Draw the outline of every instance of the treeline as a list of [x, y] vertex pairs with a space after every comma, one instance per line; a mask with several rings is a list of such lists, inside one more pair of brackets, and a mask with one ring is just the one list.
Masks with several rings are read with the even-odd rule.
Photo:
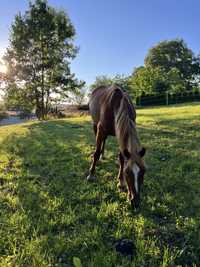
[[195, 55], [192, 51], [182, 39], [174, 39], [176, 40], [162, 41], [150, 49], [147, 54], [144, 61], [144, 66], [137, 67], [130, 76], [117, 75], [111, 78], [107, 76], [98, 76], [95, 81], [91, 86], [91, 90], [100, 85], [105, 85], [118, 84], [124, 88], [133, 98], [144, 96], [153, 96], [168, 92], [169, 94], [180, 93], [199, 90], [200, 61], [200, 57]]
[[[70, 63], [74, 59], [78, 52], [78, 48], [74, 45], [75, 29], [71, 22], [67, 13], [62, 10], [58, 10], [49, 5], [47, 0], [35, 0], [34, 4], [30, 2], [28, 10], [23, 14], [17, 14], [11, 26], [10, 37], [10, 42], [3, 59], [7, 69], [6, 75], [0, 74], [1, 87], [4, 91], [4, 102], [8, 108], [17, 108], [27, 113], [34, 110], [39, 119], [45, 119], [54, 107], [65, 101], [71, 101], [77, 104], [82, 104], [86, 96], [85, 82], [77, 79], [71, 71]], [[149, 50], [144, 61], [144, 65], [134, 69], [133, 73], [129, 76], [117, 75], [115, 77], [99, 76], [91, 86], [89, 91], [100, 85], [105, 85], [118, 84], [125, 90], [135, 99], [142, 96], [153, 96], [166, 92], [170, 93], [187, 92], [194, 90], [199, 90], [200, 64], [200, 57], [192, 52], [184, 41], [180, 39], [161, 42]]]

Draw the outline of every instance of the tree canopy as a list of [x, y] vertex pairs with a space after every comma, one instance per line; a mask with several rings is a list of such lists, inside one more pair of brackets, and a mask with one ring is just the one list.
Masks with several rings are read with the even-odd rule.
[[4, 59], [8, 69], [6, 83], [6, 98], [12, 103], [17, 103], [31, 108], [35, 107], [37, 116], [43, 119], [48, 112], [50, 106], [56, 98], [57, 101], [67, 97], [68, 91], [75, 91], [84, 84], [77, 80], [70, 70], [70, 61], [76, 56], [78, 49], [74, 46], [73, 41], [75, 34], [75, 30], [68, 16], [64, 11], [55, 9], [48, 5], [47, 1], [43, 0], [37, 0], [29, 5], [29, 9], [23, 14], [17, 14], [11, 28], [10, 43]]
[[174, 39], [176, 40], [164, 41], [159, 43], [149, 50], [145, 60], [144, 66], [139, 67], [135, 69], [132, 75], [131, 80], [131, 85], [132, 91], [134, 91], [136, 96], [158, 94], [166, 92], [176, 93], [179, 92], [183, 92], [187, 90], [191, 90], [194, 86], [198, 86], [198, 79], [200, 71], [199, 57], [194, 55], [191, 49], [190, 50], [182, 39]]
[[176, 92], [180, 92], [184, 87], [184, 83], [181, 77], [179, 72], [176, 68], [172, 68], [169, 72], [164, 71], [161, 67], [143, 67], [143, 66], [135, 69], [133, 75], [131, 79], [131, 87], [134, 92], [135, 92], [134, 96], [137, 97], [143, 95], [153, 95], [161, 93], [170, 92], [174, 93]]
[[147, 55], [145, 59], [145, 66], [148, 67], [158, 67], [162, 68], [165, 72], [168, 72], [176, 68], [179, 73], [181, 78], [186, 82], [191, 82], [194, 76], [195, 75], [199, 74], [199, 64], [198, 59], [194, 54], [191, 49], [188, 48], [185, 42], [181, 39], [174, 39], [176, 40], [164, 41], [163, 41], [159, 43], [149, 50]]

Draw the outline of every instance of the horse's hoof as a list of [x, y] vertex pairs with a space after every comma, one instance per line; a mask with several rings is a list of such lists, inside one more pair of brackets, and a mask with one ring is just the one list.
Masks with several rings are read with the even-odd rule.
[[124, 184], [123, 186], [120, 184], [118, 184], [118, 188], [120, 192], [123, 192], [127, 193], [127, 188]]
[[140, 202], [138, 200], [132, 199], [131, 201], [131, 205], [132, 209], [139, 212], [140, 208]]
[[93, 175], [89, 174], [87, 177], [87, 181], [94, 182], [92, 181], [96, 181], [96, 177]]

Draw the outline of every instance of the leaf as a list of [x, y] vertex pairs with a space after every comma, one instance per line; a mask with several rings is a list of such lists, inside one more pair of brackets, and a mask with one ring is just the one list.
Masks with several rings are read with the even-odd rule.
[[77, 257], [73, 257], [73, 263], [75, 267], [82, 267], [81, 260]]

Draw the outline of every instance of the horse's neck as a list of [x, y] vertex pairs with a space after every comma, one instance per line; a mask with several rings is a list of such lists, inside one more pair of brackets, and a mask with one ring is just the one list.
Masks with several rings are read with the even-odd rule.
[[117, 114], [115, 120], [115, 127], [116, 135], [120, 148], [121, 151], [124, 151], [126, 148], [131, 154], [131, 152], [136, 151], [139, 149], [139, 141], [137, 133], [135, 124], [133, 120], [132, 121], [127, 112], [122, 114]]
[[130, 126], [131, 128], [129, 132], [128, 139], [128, 148], [130, 152], [138, 152], [140, 148], [140, 143], [137, 132], [136, 126], [134, 122], [132, 121], [130, 122], [131, 126]]
[[115, 112], [115, 125], [116, 137], [117, 137], [121, 152], [122, 151], [127, 148], [130, 153], [139, 151], [139, 145], [140, 147], [139, 139], [137, 133], [135, 121], [132, 113], [129, 109], [129, 103], [125, 97], [123, 97], [118, 108]]

